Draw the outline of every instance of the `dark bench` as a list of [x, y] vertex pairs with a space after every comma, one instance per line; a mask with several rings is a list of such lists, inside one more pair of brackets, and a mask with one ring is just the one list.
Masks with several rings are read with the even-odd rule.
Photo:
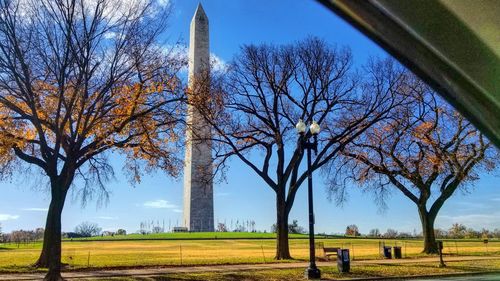
[[335, 256], [336, 258], [338, 250], [340, 248], [336, 247], [323, 247], [324, 256], [329, 259], [330, 256]]
[[337, 250], [341, 248], [335, 247], [324, 247], [324, 243], [322, 242], [317, 242], [314, 244], [318, 254], [320, 249], [323, 253], [324, 257], [325, 258], [329, 260], [330, 255], [331, 256], [337, 256]]

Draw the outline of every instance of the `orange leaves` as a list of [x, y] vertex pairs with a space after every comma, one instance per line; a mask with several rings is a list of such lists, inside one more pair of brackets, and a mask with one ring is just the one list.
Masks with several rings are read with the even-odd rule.
[[15, 115], [11, 110], [0, 104], [0, 153], [10, 153], [9, 150], [15, 146], [21, 148], [25, 147], [28, 141], [36, 139], [36, 133], [33, 128], [31, 128], [27, 122], [19, 120], [15, 120], [13, 115]]
[[153, 82], [149, 83], [149, 84], [146, 88], [145, 86], [145, 91], [150, 94], [157, 93], [174, 92], [177, 86], [178, 80], [178, 79], [174, 77], [175, 78], [170, 78], [165, 81]]
[[433, 123], [427, 121], [421, 123], [416, 127], [414, 131], [414, 135], [421, 135], [428, 134], [432, 128], [433, 127]]
[[427, 162], [431, 163], [432, 165], [441, 166], [444, 164], [443, 159], [435, 155], [427, 155], [426, 158]]
[[435, 143], [435, 141], [432, 136], [435, 125], [435, 122], [425, 121], [421, 122], [418, 126], [413, 129], [412, 135], [424, 144], [429, 145]]
[[248, 137], [244, 137], [246, 138], [239, 139], [236, 141], [236, 145], [241, 146], [249, 145], [255, 143], [255, 139]]
[[54, 85], [50, 84], [45, 81], [40, 80], [36, 80], [33, 84], [33, 88], [38, 92], [55, 93], [58, 91], [58, 87]]
[[117, 82], [115, 86], [110, 88], [89, 87], [88, 89], [77, 81], [66, 81], [63, 88], [59, 88], [56, 82], [52, 83], [45, 81], [34, 81], [32, 87], [32, 100], [28, 100], [12, 94], [5, 97], [5, 101], [0, 104], [0, 151], [7, 154], [15, 146], [29, 154], [40, 154], [39, 135], [42, 134], [47, 146], [54, 147], [56, 142], [61, 143], [64, 154], [71, 152], [78, 153], [79, 146], [78, 141], [82, 139], [83, 147], [90, 145], [80, 157], [91, 157], [94, 153], [110, 149], [119, 149], [137, 159], [145, 159], [149, 166], [156, 165], [159, 158], [166, 156], [164, 150], [171, 149], [172, 143], [180, 139], [175, 131], [176, 125], [163, 122], [173, 117], [166, 115], [163, 119], [160, 114], [167, 114], [168, 110], [164, 106], [174, 96], [166, 94], [170, 91], [174, 93], [178, 81], [171, 77], [167, 82], [157, 81], [151, 81], [144, 83], [125, 81]]
[[35, 140], [37, 138], [37, 134], [35, 130], [32, 128], [26, 128], [25, 133], [25, 139], [28, 140]]

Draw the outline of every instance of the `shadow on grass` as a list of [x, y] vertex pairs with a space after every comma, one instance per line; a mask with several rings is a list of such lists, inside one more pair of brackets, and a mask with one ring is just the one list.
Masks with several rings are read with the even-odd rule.
[[[129, 280], [140, 281], [212, 281], [219, 280], [220, 277], [212, 276], [207, 276], [202, 274], [198, 276], [199, 275], [193, 274], [189, 274], [191, 275], [185, 277], [179, 276], [168, 276], [146, 277], [136, 277]], [[242, 277], [240, 274], [236, 274], [227, 273], [229, 274], [224, 274], [223, 279], [225, 281], [243, 281], [241, 280], [250, 281], [261, 281], [262, 279], [257, 276], [254, 278], [247, 276]], [[109, 279], [109, 281], [115, 281], [122, 280], [124, 281], [129, 279]], [[98, 281], [102, 281], [101, 279]]]
[[38, 268], [31, 266], [20, 266], [14, 265], [12, 266], [8, 266], [0, 267], [0, 274], [4, 274], [23, 273], [43, 273], [47, 272], [47, 269], [42, 268]]
[[476, 266], [469, 266], [465, 265], [461, 266], [454, 265], [450, 263], [450, 264], [447, 265], [448, 268], [450, 268], [463, 271], [466, 272], [471, 272], [490, 271], [497, 271], [499, 270], [495, 268], [491, 268]]

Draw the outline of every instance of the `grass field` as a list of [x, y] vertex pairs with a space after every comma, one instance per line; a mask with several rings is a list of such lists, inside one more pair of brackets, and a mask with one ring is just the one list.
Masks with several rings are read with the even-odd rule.
[[[62, 261], [74, 269], [91, 267], [97, 268], [169, 265], [228, 264], [274, 262], [275, 242], [271, 236], [250, 239], [242, 234], [229, 234], [216, 239], [206, 237], [201, 234], [193, 235], [197, 239], [187, 240], [181, 240], [167, 239], [161, 235], [147, 240], [128, 240], [115, 236], [116, 241], [63, 241]], [[422, 248], [422, 242], [417, 240], [389, 240], [336, 238], [338, 239], [317, 239], [317, 242], [323, 243], [325, 247], [338, 247], [349, 248], [353, 259], [374, 259], [379, 257], [379, 243], [384, 243], [388, 246], [401, 246], [404, 257], [418, 257]], [[33, 270], [30, 266], [37, 258], [41, 249], [41, 242], [28, 244], [0, 244], [0, 272], [25, 271]], [[480, 240], [455, 241], [447, 239], [444, 243], [444, 250], [445, 254], [474, 255], [500, 255], [500, 241], [491, 241], [486, 245]], [[308, 257], [308, 239], [290, 239], [291, 254], [294, 258], [305, 261]], [[322, 252], [318, 250], [317, 256], [323, 256]]]
[[[437, 267], [436, 264], [426, 263], [398, 264], [384, 265], [357, 265], [351, 269], [350, 273], [339, 274], [336, 267], [322, 267], [322, 278], [330, 280], [345, 280], [357, 278], [390, 277], [405, 277], [418, 276], [443, 275], [485, 272], [497, 273], [489, 276], [496, 276], [494, 280], [498, 280], [498, 273], [500, 269], [500, 261], [496, 260], [485, 261], [451, 262], [444, 268]], [[279, 281], [300, 281], [305, 280], [303, 276], [304, 272], [303, 268], [299, 269], [280, 269], [251, 271], [229, 272], [186, 273], [178, 274], [171, 274], [155, 277], [130, 277], [89, 279], [87, 280], [132, 281], [140, 280], [143, 281], [181, 281], [185, 280], [200, 281], [233, 281], [237, 280], [254, 281], [266, 280]]]

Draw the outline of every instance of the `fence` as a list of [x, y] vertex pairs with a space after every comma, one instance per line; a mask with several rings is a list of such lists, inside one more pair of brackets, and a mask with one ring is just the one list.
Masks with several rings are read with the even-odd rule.
[[[367, 239], [352, 239], [349, 241], [344, 242], [339, 239], [335, 240], [319, 240], [318, 242], [323, 243], [323, 247], [338, 247], [350, 249], [351, 254], [351, 258], [358, 259], [374, 259], [382, 257], [382, 246], [388, 246], [392, 247], [397, 246], [401, 247], [403, 257], [416, 257], [422, 255], [423, 241], [417, 240]], [[486, 243], [482, 240], [443, 240], [443, 255], [500, 255], [500, 240], [489, 241]]]
[[[189, 240], [181, 241], [177, 240], [121, 241], [63, 242], [62, 260], [71, 266], [78, 267], [104, 267], [127, 266], [167, 265], [222, 264], [237, 263], [263, 263], [272, 261], [275, 255], [275, 240], [270, 239], [254, 240], [218, 240]], [[418, 240], [388, 240], [366, 239], [317, 239], [317, 242], [323, 243], [324, 247], [338, 247], [350, 249], [351, 255], [355, 260], [380, 258], [380, 249], [381, 243], [387, 246], [401, 246], [403, 257], [415, 257], [420, 255], [423, 247], [423, 242]], [[500, 240], [490, 240], [488, 244], [484, 244], [482, 240], [470, 241], [448, 241], [444, 240], [444, 255], [500, 255]], [[16, 245], [0, 245], [0, 267], [32, 264], [40, 254], [41, 244], [36, 245], [21, 245], [19, 249]], [[292, 256], [297, 259], [308, 260], [309, 246], [307, 239], [290, 239], [290, 251]], [[322, 252], [318, 250], [317, 257], [323, 256]]]

